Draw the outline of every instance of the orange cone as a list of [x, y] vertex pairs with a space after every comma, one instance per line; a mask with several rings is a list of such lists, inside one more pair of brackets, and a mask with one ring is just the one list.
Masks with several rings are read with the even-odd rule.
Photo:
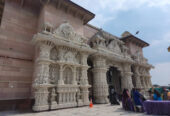
[[90, 101], [89, 107], [92, 108], [93, 107], [92, 98]]

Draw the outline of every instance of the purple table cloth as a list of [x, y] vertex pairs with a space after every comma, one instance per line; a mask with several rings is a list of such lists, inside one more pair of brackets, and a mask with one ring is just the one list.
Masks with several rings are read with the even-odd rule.
[[148, 100], [143, 103], [145, 112], [148, 114], [161, 115], [166, 115], [170, 116], [170, 101], [160, 101]]

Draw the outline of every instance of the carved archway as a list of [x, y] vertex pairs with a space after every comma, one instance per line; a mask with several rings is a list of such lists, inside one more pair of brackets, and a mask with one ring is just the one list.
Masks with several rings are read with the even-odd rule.
[[73, 72], [71, 68], [70, 67], [66, 67], [63, 72], [63, 76], [64, 84], [71, 84], [71, 83], [73, 76]]
[[58, 52], [56, 47], [55, 47], [51, 49], [50, 54], [50, 59], [56, 61], [58, 60], [58, 55], [57, 57], [58, 53], [57, 55]]
[[121, 92], [121, 73], [117, 68], [112, 66], [112, 67], [109, 68], [106, 74], [107, 75], [106, 78], [107, 76], [107, 81], [108, 85], [109, 95], [111, 94], [111, 89], [115, 88], [113, 89], [119, 94], [121, 94], [122, 90]]
[[108, 76], [108, 72], [111, 71], [112, 68], [112, 72], [116, 73], [113, 75], [112, 74], [112, 78], [111, 76], [113, 82], [112, 85], [115, 89], [118, 94], [121, 94], [122, 92], [122, 88], [123, 90], [122, 86], [123, 82], [122, 84], [122, 77], [124, 76], [122, 64], [117, 62], [109, 61], [108, 59], [107, 64], [108, 70], [106, 75]]
[[94, 101], [93, 89], [93, 83], [94, 79], [93, 74], [92, 68], [93, 70], [93, 63], [91, 59], [89, 58], [88, 57], [87, 63], [89, 67], [88, 72], [88, 82], [92, 87], [90, 88], [89, 89], [89, 98], [90, 98]]

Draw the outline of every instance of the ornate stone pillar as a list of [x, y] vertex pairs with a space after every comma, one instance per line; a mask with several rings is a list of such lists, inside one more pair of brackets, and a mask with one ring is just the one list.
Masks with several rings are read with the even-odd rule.
[[92, 71], [93, 71], [94, 80], [93, 83], [93, 91], [95, 103], [103, 104], [108, 103], [109, 103], [108, 98], [108, 86], [106, 76], [107, 69], [106, 64], [106, 59], [99, 56], [95, 56], [93, 60], [94, 68]]
[[77, 85], [76, 78], [76, 67], [74, 67], [73, 70], [73, 76], [72, 83], [73, 85]]
[[146, 76], [143, 76], [144, 80], [145, 89], [149, 88], [148, 87], [147, 84], [147, 80]]
[[124, 70], [122, 78], [121, 77], [122, 90], [124, 89], [128, 89], [130, 92], [133, 87], [132, 78], [131, 65], [129, 64], [124, 64], [123, 67], [124, 65]]
[[81, 65], [82, 65], [81, 69], [81, 73], [80, 84], [83, 85], [90, 85], [88, 83], [88, 79], [87, 72], [88, 68], [89, 68], [87, 64], [87, 60], [88, 54], [84, 53], [82, 53], [81, 56]]
[[146, 75], [143, 76], [143, 77], [145, 88], [146, 89], [147, 88], [147, 84]]
[[152, 86], [151, 76], [149, 74], [148, 79], [149, 77], [149, 84], [151, 88]]
[[33, 107], [33, 110], [36, 111], [40, 111], [47, 110], [49, 109], [48, 102], [48, 88], [50, 87], [49, 80], [49, 64], [51, 64], [47, 61], [50, 59], [50, 51], [52, 47], [52, 46], [49, 45], [45, 43], [40, 43], [38, 47], [39, 47], [39, 51], [37, 56], [38, 56], [35, 61], [35, 65], [34, 78], [33, 87], [35, 91], [34, 94], [35, 99], [35, 103]]
[[151, 88], [152, 87], [151, 76], [149, 72], [150, 68], [149, 67], [146, 71], [146, 73], [148, 84], [149, 88]]
[[142, 85], [144, 90], [146, 87], [145, 76], [141, 75], [141, 80], [143, 84]]
[[49, 60], [50, 58], [50, 53], [52, 46], [45, 43], [39, 43], [39, 58], [38, 56], [37, 60]]
[[141, 84], [141, 88], [144, 88], [143, 80], [141, 74], [140, 76]]
[[59, 76], [58, 85], [64, 85], [63, 76], [63, 64], [60, 64], [59, 69]]
[[135, 66], [134, 69], [134, 74], [136, 82], [136, 88], [141, 88], [141, 83], [139, 71], [139, 67], [137, 66]]
[[48, 93], [48, 88], [43, 86], [36, 86], [35, 89], [34, 98], [35, 96], [35, 103], [33, 107], [34, 112], [35, 111], [39, 111], [48, 110], [49, 106], [48, 105], [48, 97], [49, 91]]
[[58, 50], [58, 58], [61, 63], [63, 60], [64, 51], [62, 47], [59, 47]]
[[89, 85], [88, 82], [87, 71], [89, 67], [88, 66], [85, 66], [81, 67], [81, 73], [80, 84], [83, 85]]
[[151, 76], [149, 75], [146, 76], [147, 82], [147, 87], [150, 88], [152, 87], [151, 78]]
[[143, 78], [145, 78], [145, 81], [146, 89], [150, 88], [149, 87], [148, 76], [147, 75]]
[[88, 83], [87, 71], [89, 67], [88, 68], [87, 61], [88, 54], [84, 53], [81, 53], [81, 66], [82, 64], [81, 68], [81, 72], [80, 83], [80, 87], [81, 93], [80, 91], [82, 98], [84, 106], [85, 105], [89, 105], [89, 93], [88, 89], [90, 86]]

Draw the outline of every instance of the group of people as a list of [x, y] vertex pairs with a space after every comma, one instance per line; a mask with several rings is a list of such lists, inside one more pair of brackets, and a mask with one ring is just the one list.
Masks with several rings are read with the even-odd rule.
[[[122, 105], [125, 110], [133, 111], [138, 112], [144, 112], [143, 103], [146, 99], [141, 93], [140, 90], [141, 89], [133, 88], [130, 93], [128, 89], [124, 89], [122, 95]], [[163, 89], [161, 93], [156, 89], [155, 88], [151, 88], [153, 89], [149, 90], [150, 100], [170, 100], [170, 91], [167, 89]]]
[[170, 90], [164, 87], [165, 88], [151, 88], [149, 91], [150, 99], [153, 100], [170, 100]]
[[122, 105], [125, 110], [128, 110], [138, 112], [143, 112], [143, 102], [146, 100], [144, 96], [139, 92], [140, 90], [141, 89], [134, 88], [131, 90], [131, 94], [128, 89], [124, 89], [123, 91], [122, 98]]
[[117, 94], [114, 88], [109, 89], [111, 90], [110, 93], [110, 99], [111, 105], [120, 105], [119, 101], [121, 100], [122, 102], [123, 108], [126, 110], [134, 111], [138, 112], [142, 112], [143, 110], [142, 102], [146, 100], [143, 95], [139, 92], [139, 89], [137, 89], [133, 88], [131, 92], [131, 94], [130, 94], [128, 89], [124, 89], [122, 94], [121, 97]]

